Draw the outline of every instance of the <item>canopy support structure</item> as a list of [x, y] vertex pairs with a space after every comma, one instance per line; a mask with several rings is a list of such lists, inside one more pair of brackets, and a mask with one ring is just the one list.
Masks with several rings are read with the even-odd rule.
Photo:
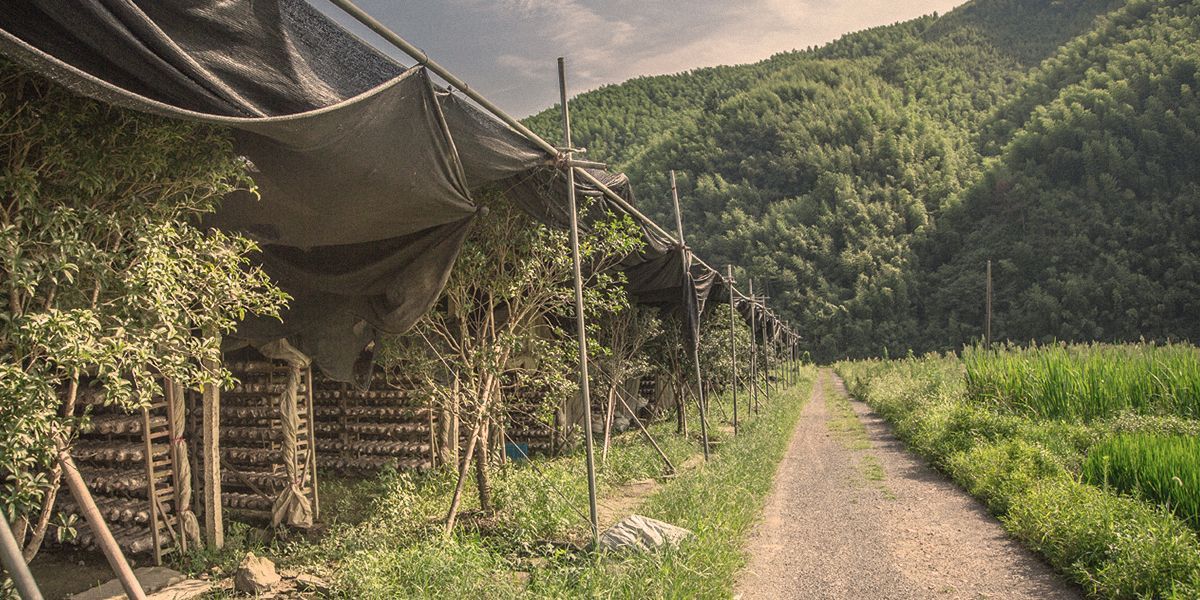
[[737, 394], [738, 390], [738, 375], [735, 328], [736, 316], [734, 294], [734, 282], [732, 274], [732, 265], [727, 265], [727, 286], [729, 290], [729, 309], [730, 319], [729, 350], [732, 363], [732, 382], [733, 428], [735, 437], [739, 432], [739, 416]]
[[[574, 291], [577, 336], [579, 356], [579, 385], [584, 405], [584, 432], [591, 532], [594, 546], [599, 540], [597, 500], [593, 441], [591, 403], [589, 383], [587, 344], [583, 294], [583, 284], [579, 237], [575, 176], [576, 167], [566, 169], [568, 206], [570, 218], [570, 229], [569, 234], [573, 263]], [[569, 106], [567, 92], [565, 58], [558, 57], [558, 67], [564, 150], [569, 161], [572, 147]]]
[[[555, 159], [564, 158], [567, 165], [575, 165], [570, 171], [601, 191], [605, 196], [642, 223], [668, 240], [682, 244], [682, 240], [678, 240], [672, 235], [590, 173], [579, 166], [590, 163], [568, 158], [558, 149], [491, 102], [445, 68], [430, 58], [426, 53], [410, 43], [358, 7], [351, 0], [328, 0], [333, 4], [426, 68], [437, 75], [493, 115], [512, 128]], [[717, 271], [697, 256], [696, 261], [710, 270]]]
[[[710, 451], [706, 411], [706, 402], [702, 371], [700, 367], [699, 352], [700, 348], [699, 327], [698, 322], [694, 328], [688, 327], [692, 337], [692, 352], [694, 367], [696, 374], [697, 393], [704, 457], [707, 462], [710, 458]], [[691, 255], [684, 242], [684, 236], [681, 212], [677, 188], [675, 171], [671, 169], [670, 174], [672, 196], [683, 267], [686, 272], [690, 273], [691, 261]], [[683, 404], [679, 403], [680, 410], [683, 410]]]

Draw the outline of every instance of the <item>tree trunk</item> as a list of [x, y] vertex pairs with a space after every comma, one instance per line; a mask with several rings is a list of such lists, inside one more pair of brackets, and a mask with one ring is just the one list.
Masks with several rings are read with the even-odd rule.
[[686, 385], [677, 379], [674, 387], [676, 404], [677, 422], [677, 434], [686, 437], [688, 433], [687, 427], [686, 408], [685, 398], [686, 390]]
[[[455, 489], [453, 493], [444, 528], [444, 534], [449, 535], [453, 529], [460, 504], [467, 473], [470, 464], [470, 460], [462, 460], [458, 465], [458, 475]], [[465, 453], [468, 457], [474, 450], [478, 440], [480, 432], [481, 423], [477, 422], [468, 440]]]
[[[488, 443], [477, 445], [475, 454], [476, 468], [476, 480], [481, 511], [488, 513], [493, 512], [490, 476], [488, 469], [489, 458]], [[481, 437], [487, 441], [490, 423], [485, 419], [483, 426]]]

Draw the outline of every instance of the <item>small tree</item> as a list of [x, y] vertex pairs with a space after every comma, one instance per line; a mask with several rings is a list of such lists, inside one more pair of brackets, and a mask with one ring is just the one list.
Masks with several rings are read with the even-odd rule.
[[[446, 418], [469, 424], [471, 432], [459, 460], [459, 476], [444, 530], [453, 529], [470, 460], [474, 456], [480, 505], [485, 511], [492, 508], [488, 475], [489, 453], [484, 442], [504, 411], [502, 393], [504, 383], [535, 386], [546, 391], [545, 402], [559, 403], [577, 390], [572, 377], [573, 342], [552, 324], [574, 316], [573, 267], [567, 233], [538, 223], [499, 194], [485, 194], [480, 202], [491, 210], [480, 218], [466, 241], [436, 308], [423, 318], [405, 338], [386, 341], [381, 363], [421, 371], [418, 377]], [[585, 316], [591, 324], [603, 314], [625, 307], [624, 274], [613, 270], [622, 258], [639, 249], [640, 233], [629, 217], [603, 214], [579, 238], [585, 270]], [[522, 355], [539, 357], [537, 362], [518, 365], [514, 359]], [[412, 343], [413, 338], [423, 341], [423, 347]], [[457, 444], [457, 436], [443, 444]]]
[[722, 390], [726, 389], [733, 383], [734, 375], [733, 358], [730, 353], [730, 331], [732, 327], [737, 358], [737, 374], [739, 379], [747, 378], [749, 371], [749, 362], [752, 345], [749, 325], [739, 312], [731, 319], [727, 304], [715, 303], [711, 298], [701, 322], [700, 364], [707, 382], [713, 389]]
[[648, 343], [662, 334], [662, 325], [657, 316], [658, 309], [634, 305], [630, 305], [622, 309], [609, 313], [600, 324], [598, 342], [603, 348], [603, 353], [597, 356], [595, 361], [597, 368], [597, 389], [607, 390], [603, 429], [602, 462], [606, 463], [611, 431], [619, 388], [631, 379], [643, 377], [651, 372], [651, 365], [644, 351]]
[[220, 332], [228, 332], [249, 312], [275, 316], [285, 297], [248, 258], [257, 247], [246, 238], [198, 228], [199, 217], [214, 210], [220, 198], [233, 191], [252, 187], [226, 133], [220, 130], [133, 113], [76, 96], [6, 62], [0, 61], [0, 270], [0, 444], [0, 505], [15, 527], [28, 561], [38, 551], [50, 520], [61, 474], [56, 452], [68, 445], [79, 422], [74, 416], [79, 387], [89, 381], [101, 389], [107, 402], [131, 410], [147, 405], [161, 390], [162, 377], [191, 388], [229, 381], [229, 373], [204, 367], [204, 362], [220, 363]]

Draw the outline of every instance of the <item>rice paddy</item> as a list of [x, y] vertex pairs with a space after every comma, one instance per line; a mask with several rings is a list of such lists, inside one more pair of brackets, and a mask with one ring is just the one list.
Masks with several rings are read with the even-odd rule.
[[1113, 417], [1124, 412], [1144, 414], [1173, 415], [1195, 418], [1200, 415], [1200, 350], [1190, 345], [1109, 344], [1036, 346], [995, 351], [976, 347], [966, 349], [962, 355], [968, 392], [974, 399], [1019, 413], [1042, 418], [1088, 421]]
[[1083, 470], [1084, 480], [1091, 484], [1138, 496], [1167, 506], [1175, 515], [1184, 520], [1194, 529], [1200, 530], [1200, 438], [1189, 436], [1166, 436], [1151, 434], [1122, 434], [1100, 443], [1090, 450]]

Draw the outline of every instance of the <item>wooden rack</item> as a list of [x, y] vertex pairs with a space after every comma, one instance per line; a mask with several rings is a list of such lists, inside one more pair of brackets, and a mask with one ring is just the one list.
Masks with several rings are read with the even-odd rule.
[[[282, 401], [292, 366], [283, 361], [262, 359], [231, 360], [226, 364], [238, 382], [233, 388], [221, 392], [220, 421], [221, 505], [231, 516], [258, 522], [271, 521], [273, 504], [289, 483], [284, 450]], [[317, 492], [316, 459], [313, 436], [313, 409], [311, 389], [311, 370], [302, 368], [297, 389], [297, 412], [299, 419], [295, 450], [302, 494], [312, 502], [314, 519], [319, 513], [319, 497]], [[194, 394], [190, 396], [190, 422], [198, 431], [201, 418], [200, 396]], [[202, 468], [193, 470], [196, 489], [201, 489], [203, 479]]]
[[433, 463], [432, 412], [414, 390], [398, 388], [387, 383], [382, 375], [376, 374], [367, 390], [360, 390], [350, 385], [317, 378], [314, 391], [315, 427], [318, 451], [318, 466], [339, 471], [373, 472], [389, 465], [402, 470], [421, 470], [431, 468]]
[[[88, 427], [81, 430], [71, 452], [111, 531], [124, 552], [132, 554], [152, 553], [156, 564], [161, 564], [164, 555], [186, 546], [185, 533], [177, 517], [179, 500], [176, 490], [179, 455], [171, 450], [170, 409], [166, 400], [157, 396], [148, 407], [130, 414], [104, 404], [103, 393], [85, 388], [80, 395], [77, 414], [90, 416]], [[86, 524], [79, 524], [76, 535], [67, 542], [83, 547], [94, 547], [94, 537]], [[68, 514], [79, 514], [78, 508], [68, 494], [59, 494], [57, 508]]]

